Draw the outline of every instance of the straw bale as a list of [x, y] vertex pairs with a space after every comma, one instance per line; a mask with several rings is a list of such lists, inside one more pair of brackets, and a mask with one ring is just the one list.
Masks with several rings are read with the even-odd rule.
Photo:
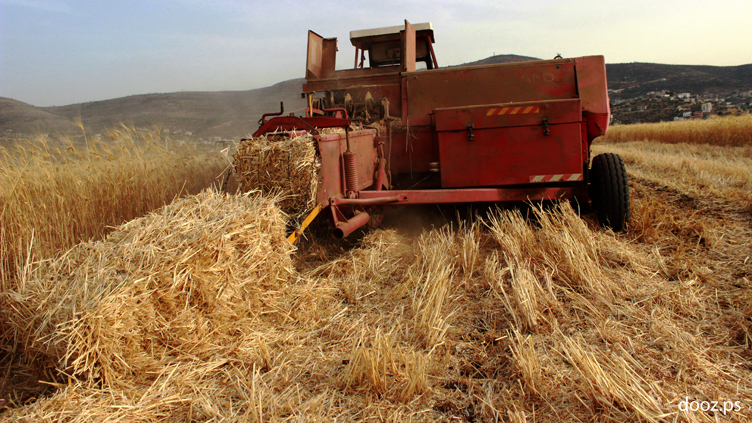
[[311, 210], [315, 205], [320, 162], [313, 136], [307, 133], [296, 137], [278, 139], [281, 135], [271, 134], [257, 138], [248, 139], [239, 143], [234, 158], [235, 171], [239, 181], [239, 187], [242, 192], [258, 190], [267, 195], [278, 196], [278, 206], [285, 212], [294, 217]]
[[251, 320], [257, 311], [259, 294], [279, 288], [292, 274], [291, 247], [285, 238], [286, 219], [271, 201], [251, 192], [241, 196], [224, 196], [212, 191], [205, 191], [198, 195], [180, 200], [146, 216], [122, 225], [103, 241], [82, 243], [57, 259], [43, 262], [24, 277], [16, 290], [4, 293], [4, 299], [12, 311], [4, 317], [18, 332], [26, 350], [46, 357], [66, 374], [115, 386], [126, 383], [132, 377], [149, 379], [168, 362], [186, 360], [208, 360], [219, 351], [231, 347], [238, 323]]

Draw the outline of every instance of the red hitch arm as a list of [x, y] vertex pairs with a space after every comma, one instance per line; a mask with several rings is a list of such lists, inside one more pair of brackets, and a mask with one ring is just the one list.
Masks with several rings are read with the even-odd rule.
[[281, 116], [284, 112], [284, 103], [280, 101], [280, 112], [276, 113], [269, 113], [263, 114], [261, 118], [258, 123], [260, 127], [262, 125], [266, 122], [266, 117], [268, 117]]

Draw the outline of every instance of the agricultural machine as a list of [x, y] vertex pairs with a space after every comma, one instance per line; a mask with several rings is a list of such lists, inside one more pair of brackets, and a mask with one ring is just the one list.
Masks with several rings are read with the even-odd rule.
[[[599, 56], [458, 67], [439, 68], [433, 48], [434, 35], [431, 23], [399, 26], [350, 32], [350, 40], [355, 49], [354, 69], [335, 70], [337, 38], [324, 38], [309, 30], [305, 84], [302, 92], [308, 104], [304, 117], [280, 113], [265, 114], [254, 137], [270, 134], [308, 132], [314, 137], [320, 160], [316, 207], [290, 239], [293, 243], [318, 213], [323, 211], [332, 220], [334, 237], [343, 238], [362, 226], [378, 224], [384, 207], [392, 205], [560, 200], [573, 200], [584, 206], [592, 204], [601, 224], [621, 231], [629, 217], [629, 196], [625, 168], [620, 156], [606, 153], [595, 157], [589, 167], [591, 141], [607, 132], [610, 114], [604, 58]], [[339, 134], [322, 128], [345, 128]]]

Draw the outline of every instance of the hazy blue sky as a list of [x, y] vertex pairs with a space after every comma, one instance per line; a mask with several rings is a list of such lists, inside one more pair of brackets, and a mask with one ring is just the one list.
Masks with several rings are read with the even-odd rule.
[[155, 92], [239, 90], [258, 88], [304, 75], [307, 29], [313, 30], [325, 37], [339, 37], [339, 68], [352, 66], [354, 51], [349, 42], [349, 30], [399, 25], [406, 19], [414, 23], [432, 21], [436, 37], [435, 49], [440, 65], [460, 64], [498, 54], [517, 54], [551, 59], [559, 52], [565, 57], [605, 55], [607, 63], [646, 62], [681, 64], [734, 65], [752, 63], [752, 0], [588, 0], [570, 1], [540, 0], [520, 1], [482, 0], [446, 1], [375, 0], [363, 5], [358, 1], [323, 0], [312, 2], [281, 0], [272, 2], [229, 0], [128, 0], [0, 0], [0, 96], [9, 97], [39, 106], [60, 105]]

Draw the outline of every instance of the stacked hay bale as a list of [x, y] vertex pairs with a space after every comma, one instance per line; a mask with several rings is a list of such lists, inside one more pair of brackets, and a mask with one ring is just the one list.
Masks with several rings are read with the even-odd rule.
[[241, 192], [259, 190], [263, 193], [277, 196], [280, 209], [294, 217], [311, 210], [315, 205], [320, 163], [317, 157], [315, 142], [311, 134], [305, 133], [292, 138], [271, 134], [257, 138], [243, 140], [238, 144], [234, 159], [235, 169]]
[[14, 328], [26, 350], [57, 366], [60, 372], [88, 387], [129, 388], [150, 384], [186, 363], [197, 363], [211, 367], [218, 359], [224, 364], [237, 346], [238, 329], [244, 324], [253, 325], [261, 295], [279, 288], [293, 272], [290, 254], [293, 248], [285, 238], [286, 220], [271, 200], [254, 193], [228, 197], [210, 190], [196, 196], [185, 198], [147, 216], [124, 224], [103, 241], [80, 244], [59, 258], [33, 265], [15, 290], [3, 293], [3, 320]]

